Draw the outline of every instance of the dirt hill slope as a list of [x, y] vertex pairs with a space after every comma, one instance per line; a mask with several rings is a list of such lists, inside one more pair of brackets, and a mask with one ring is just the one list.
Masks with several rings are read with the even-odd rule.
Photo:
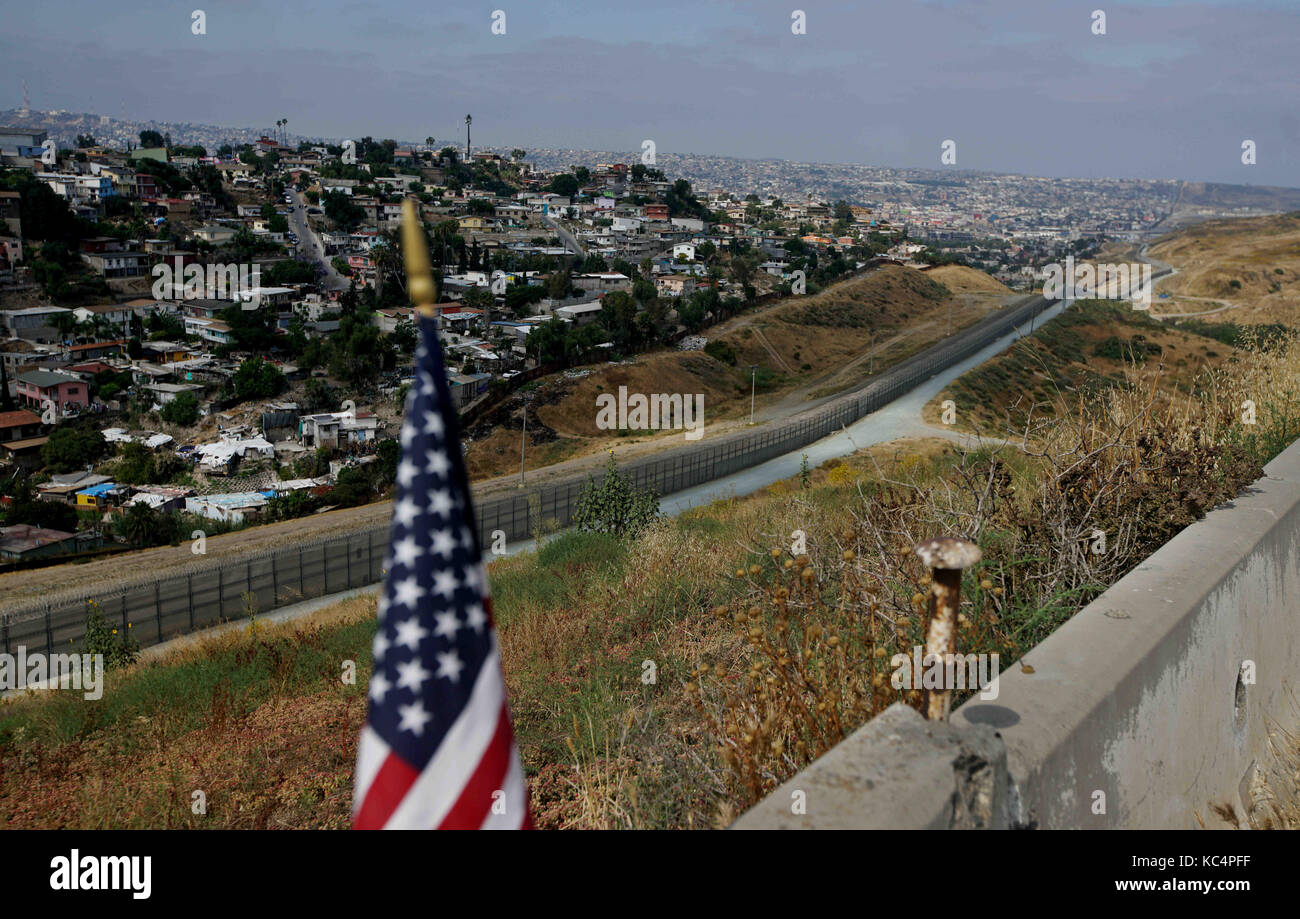
[[1279, 323], [1300, 328], [1300, 211], [1277, 216], [1210, 221], [1185, 229], [1150, 246], [1149, 255], [1178, 267], [1179, 273], [1158, 286], [1158, 291], [1172, 296], [1152, 302], [1155, 315], [1212, 314], [1215, 319], [1247, 324]]
[[[625, 386], [629, 393], [704, 394], [706, 438], [748, 422], [753, 364], [759, 421], [783, 415], [866, 380], [874, 365], [875, 372], [914, 353], [977, 320], [1014, 299], [1004, 288], [976, 291], [979, 279], [950, 271], [970, 291], [956, 294], [924, 272], [891, 264], [862, 277], [836, 284], [814, 295], [788, 298], [705, 331], [715, 353], [668, 351], [642, 355], [629, 362], [588, 368], [541, 382], [528, 409], [529, 468], [583, 456], [594, 456], [619, 446], [619, 456], [658, 448], [647, 441], [668, 438], [681, 442], [682, 432], [606, 432], [596, 428], [596, 398]], [[468, 432], [467, 457], [471, 476], [482, 479], [518, 469], [523, 398], [517, 395]]]

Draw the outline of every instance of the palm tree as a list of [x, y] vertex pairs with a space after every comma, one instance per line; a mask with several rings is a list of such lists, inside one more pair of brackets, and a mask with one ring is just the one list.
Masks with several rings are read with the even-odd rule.
[[382, 233], [381, 238], [382, 244], [376, 244], [371, 251], [371, 256], [375, 263], [376, 271], [376, 280], [375, 293], [377, 298], [381, 295], [386, 278], [390, 275], [395, 278], [400, 288], [405, 289], [405, 275], [400, 247], [401, 243], [399, 232], [395, 230], [389, 230]]
[[67, 338], [77, 327], [79, 323], [74, 312], [57, 313], [52, 320], [52, 324], [62, 337]]
[[137, 547], [147, 546], [151, 542], [156, 524], [153, 511], [147, 504], [141, 503], [131, 506], [128, 511], [124, 514], [121, 526], [123, 534], [131, 544]]

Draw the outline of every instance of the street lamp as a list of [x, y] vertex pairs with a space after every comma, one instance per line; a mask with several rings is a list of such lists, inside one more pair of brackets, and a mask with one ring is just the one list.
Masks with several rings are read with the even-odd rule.
[[752, 427], [754, 423], [754, 400], [756, 385], [756, 364], [751, 364], [751, 415], [749, 423]]

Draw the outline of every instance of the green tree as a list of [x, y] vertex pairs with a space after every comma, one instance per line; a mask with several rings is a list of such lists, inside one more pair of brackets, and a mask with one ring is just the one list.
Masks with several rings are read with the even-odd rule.
[[236, 398], [242, 401], [271, 398], [287, 389], [287, 383], [282, 373], [275, 366], [260, 358], [254, 357], [244, 361], [236, 371], [232, 381], [232, 387]]
[[598, 484], [592, 476], [579, 499], [574, 514], [574, 523], [580, 530], [629, 537], [637, 535], [659, 517], [659, 501], [657, 493], [651, 489], [638, 489], [619, 472], [612, 449], [605, 473]]
[[548, 186], [548, 190], [555, 194], [562, 196], [571, 198], [576, 195], [579, 189], [579, 184], [577, 179], [573, 175], [567, 174], [561, 174], [554, 177]]
[[50, 434], [48, 440], [41, 448], [41, 459], [51, 472], [62, 473], [88, 468], [107, 452], [107, 443], [98, 430], [67, 425], [60, 425]]
[[5, 526], [22, 524], [66, 532], [76, 532], [78, 525], [78, 515], [75, 508], [61, 501], [47, 501], [38, 497], [30, 481], [23, 478], [18, 480], [8, 505], [0, 504], [0, 521]]
[[135, 548], [143, 548], [154, 544], [157, 514], [145, 503], [137, 503], [130, 506], [125, 513], [119, 516], [115, 523], [115, 531]]
[[632, 296], [622, 291], [612, 291], [604, 296], [601, 301], [600, 321], [617, 349], [623, 349], [634, 343], [637, 336], [634, 322], [638, 306]]
[[159, 413], [161, 418], [168, 423], [186, 427], [194, 425], [199, 417], [199, 402], [194, 393], [186, 391], [177, 395], [162, 407]]

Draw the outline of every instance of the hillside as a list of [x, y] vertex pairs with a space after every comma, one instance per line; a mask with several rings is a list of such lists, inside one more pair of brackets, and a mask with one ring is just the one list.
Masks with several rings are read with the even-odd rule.
[[[820, 399], [865, 382], [870, 376], [945, 337], [950, 324], [953, 332], [1006, 305], [1015, 296], [979, 271], [959, 267], [945, 275], [959, 287], [956, 292], [927, 273], [890, 264], [865, 276], [838, 283], [814, 295], [789, 298], [727, 321], [703, 333], [710, 341], [709, 351], [664, 351], [643, 355], [622, 363], [584, 368], [544, 380], [528, 393], [529, 468], [579, 457], [596, 457], [617, 446], [620, 458], [659, 447], [649, 441], [682, 440], [682, 432], [608, 432], [596, 428], [596, 397], [626, 387], [629, 393], [703, 393], [706, 438], [747, 423], [750, 409], [751, 365], [755, 365], [756, 420], [763, 421], [797, 411]], [[518, 469], [524, 394], [520, 393], [467, 431], [466, 455], [472, 477], [486, 478]]]
[[1012, 295], [1013, 291], [991, 276], [979, 270], [961, 265], [950, 264], [936, 266], [923, 272], [924, 276], [943, 285], [956, 294], [992, 294]]
[[954, 400], [957, 418], [954, 427], [991, 436], [1020, 436], [1028, 419], [1054, 416], [1070, 411], [1078, 400], [1097, 403], [1111, 390], [1133, 388], [1135, 370], [1152, 391], [1169, 400], [1193, 387], [1206, 369], [1219, 367], [1236, 352], [1220, 340], [1162, 323], [1123, 302], [1094, 300], [1081, 301], [982, 365], [963, 374], [926, 405], [925, 419], [932, 424], [940, 423], [942, 401]]
[[1176, 266], [1178, 273], [1159, 285], [1158, 291], [1170, 294], [1170, 298], [1153, 300], [1153, 313], [1160, 316], [1187, 315], [1212, 315], [1217, 320], [1228, 320], [1242, 324], [1280, 323], [1300, 328], [1300, 211], [1278, 216], [1208, 221], [1159, 240], [1148, 248], [1152, 257]]

